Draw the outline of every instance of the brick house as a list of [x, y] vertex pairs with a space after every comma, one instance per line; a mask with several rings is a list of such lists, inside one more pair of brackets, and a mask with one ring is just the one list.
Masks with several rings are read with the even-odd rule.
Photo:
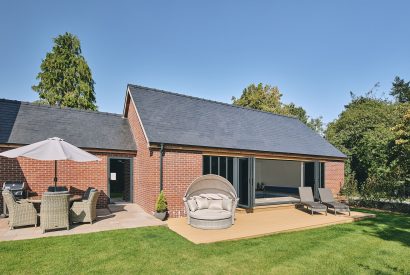
[[[102, 191], [97, 205], [104, 208], [111, 201], [122, 200], [137, 203], [150, 213], [154, 210], [155, 202], [161, 188], [167, 197], [170, 216], [185, 216], [182, 198], [189, 184], [203, 174], [218, 174], [226, 178], [233, 184], [239, 195], [240, 207], [249, 208], [265, 204], [291, 203], [297, 200], [297, 186], [311, 186], [315, 190], [321, 186], [329, 187], [336, 195], [344, 183], [344, 161], [347, 157], [297, 119], [169, 92], [128, 84], [122, 115], [46, 106], [0, 99], [0, 152], [51, 137], [57, 136], [101, 158], [101, 162], [79, 163], [67, 161], [59, 162], [59, 184], [69, 187], [72, 192], [81, 194], [87, 187], [92, 186]], [[0, 157], [0, 183], [9, 180], [24, 180], [33, 192], [42, 193], [53, 183], [53, 162], [31, 160], [22, 158], [10, 159]]]

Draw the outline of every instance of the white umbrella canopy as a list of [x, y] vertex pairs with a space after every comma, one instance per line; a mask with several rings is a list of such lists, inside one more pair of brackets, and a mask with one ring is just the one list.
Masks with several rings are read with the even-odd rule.
[[57, 160], [70, 160], [78, 162], [82, 162], [99, 161], [100, 159], [93, 155], [77, 147], [66, 142], [62, 139], [57, 137], [53, 137], [43, 141], [37, 142], [32, 144], [7, 151], [0, 153], [0, 156], [2, 156], [10, 158], [25, 157], [38, 160], [42, 160], [46, 161], [55, 160], [55, 174], [54, 181], [55, 187], [57, 184]]
[[35, 143], [0, 153], [0, 156], [9, 157], [7, 158], [25, 157], [34, 159], [39, 160], [72, 160], [78, 162], [99, 161], [100, 159], [93, 155], [77, 147], [66, 142], [62, 139], [57, 137], [53, 137], [46, 140]]

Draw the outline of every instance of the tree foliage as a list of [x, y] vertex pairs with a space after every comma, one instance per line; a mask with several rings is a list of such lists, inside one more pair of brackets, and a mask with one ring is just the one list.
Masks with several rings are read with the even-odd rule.
[[405, 182], [406, 186], [410, 184], [410, 104], [403, 105], [404, 113], [397, 125], [392, 128], [394, 139], [392, 143], [392, 151], [391, 162], [393, 167], [397, 168], [398, 173], [402, 173], [401, 177]]
[[401, 103], [410, 102], [410, 81], [406, 82], [405, 80], [400, 78], [401, 77], [396, 76], [392, 84], [392, 88], [390, 92], [390, 96], [391, 94], [396, 100], [397, 101]]
[[64, 107], [69, 107], [82, 109], [97, 110], [94, 86], [94, 82], [91, 71], [86, 61], [81, 52], [80, 40], [74, 35], [70, 33], [66, 33], [53, 39], [54, 43], [52, 51], [46, 54], [45, 58], [41, 64], [41, 70], [37, 76], [39, 83], [31, 88], [39, 94], [39, 98], [38, 103]]
[[244, 89], [240, 98], [232, 97], [232, 100], [234, 105], [246, 107], [263, 111], [284, 115], [288, 115], [296, 117], [308, 126], [317, 132], [321, 134], [323, 133], [323, 123], [321, 117], [317, 118], [312, 118], [308, 116], [305, 110], [301, 107], [297, 106], [293, 103], [287, 104], [282, 103], [282, 95], [278, 87], [269, 85], [264, 85], [260, 82], [258, 85], [252, 84]]
[[407, 117], [405, 113], [408, 108], [408, 103], [394, 102], [375, 96], [373, 90], [363, 96], [356, 97], [353, 93], [351, 101], [335, 121], [329, 123], [325, 135], [328, 140], [346, 154], [349, 158], [346, 164], [346, 178], [348, 182], [356, 182], [358, 191], [363, 197], [375, 199], [389, 199], [402, 197], [404, 179], [408, 173], [406, 169], [405, 159], [409, 159], [409, 154], [405, 152], [409, 131]]

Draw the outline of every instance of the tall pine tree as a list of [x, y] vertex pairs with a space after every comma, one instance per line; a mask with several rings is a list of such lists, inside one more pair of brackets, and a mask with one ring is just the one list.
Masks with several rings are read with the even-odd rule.
[[52, 51], [47, 54], [41, 65], [41, 70], [37, 76], [39, 81], [38, 85], [32, 86], [32, 89], [39, 94], [40, 99], [38, 102], [54, 106], [67, 107], [90, 110], [97, 110], [94, 86], [94, 82], [91, 71], [86, 61], [81, 52], [80, 40], [74, 35], [70, 33], [66, 33], [53, 39], [54, 43]]
[[395, 98], [397, 102], [401, 103], [410, 102], [410, 81], [406, 82], [405, 80], [400, 78], [401, 77], [396, 76], [393, 83], [392, 84], [392, 88], [390, 92], [390, 96], [391, 95]]

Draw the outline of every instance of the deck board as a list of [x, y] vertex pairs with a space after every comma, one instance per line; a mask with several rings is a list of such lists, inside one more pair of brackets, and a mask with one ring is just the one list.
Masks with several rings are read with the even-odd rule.
[[375, 217], [375, 215], [361, 212], [352, 212], [350, 217], [346, 214], [339, 214], [335, 216], [329, 213], [327, 216], [323, 214], [315, 214], [312, 216], [306, 212], [296, 209], [276, 209], [274, 210], [252, 213], [240, 213], [236, 214], [236, 219], [235, 223], [231, 228], [218, 230], [205, 230], [194, 228], [186, 223], [186, 218], [174, 218], [168, 220], [168, 227], [175, 232], [192, 242], [197, 244], [250, 238], [286, 232], [304, 230], [338, 224], [348, 223], [362, 219]]

